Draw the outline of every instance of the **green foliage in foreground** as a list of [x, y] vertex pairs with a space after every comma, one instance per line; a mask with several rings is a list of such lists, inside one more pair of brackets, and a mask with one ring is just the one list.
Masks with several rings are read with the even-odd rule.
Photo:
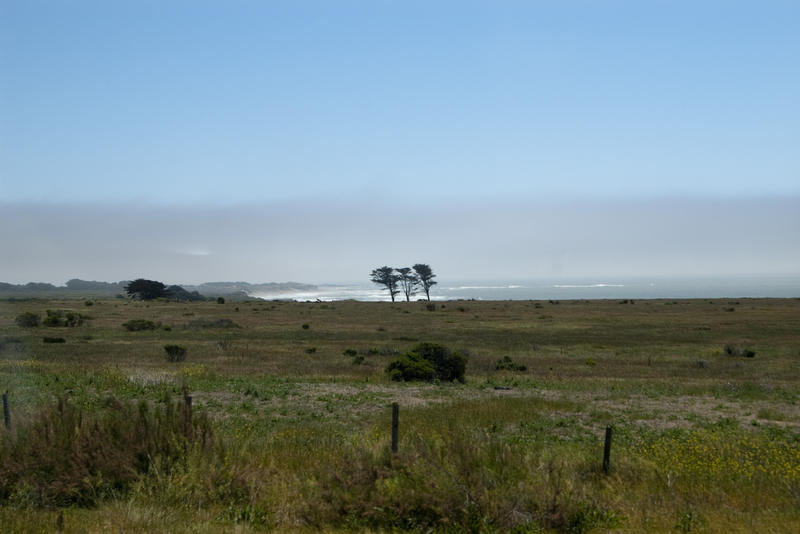
[[[601, 441], [558, 438], [559, 419], [545, 415], [568, 404], [507, 398], [404, 411], [400, 451], [390, 452], [386, 418], [356, 433], [327, 425], [307, 424], [272, 430], [265, 440], [217, 439], [204, 413], [194, 413], [190, 422], [182, 404], [169, 401], [133, 404], [110, 400], [92, 410], [81, 409], [75, 402], [61, 399], [0, 443], [0, 503], [19, 508], [74, 505], [100, 507], [121, 499], [130, 507], [160, 505], [173, 510], [215, 510], [212, 520], [219, 530], [235, 523], [247, 528], [286, 530], [298, 524], [315, 531], [328, 529], [451, 532], [590, 532], [598, 529], [655, 530], [696, 530], [702, 525], [716, 524], [720, 531], [748, 531], [736, 527], [744, 516], [718, 517], [715, 512], [735, 503], [741, 514], [756, 514], [768, 510], [792, 510], [800, 484], [800, 449], [797, 437], [776, 428], [754, 433], [728, 422], [692, 430], [618, 432], [609, 476], [600, 470]], [[791, 532], [800, 519], [783, 515], [778, 531]]]
[[83, 410], [70, 400], [62, 398], [55, 405], [46, 407], [35, 414], [31, 422], [22, 426], [0, 442], [0, 499], [18, 506], [62, 506], [71, 505], [94, 506], [106, 499], [124, 494], [142, 477], [152, 472], [169, 473], [185, 458], [188, 450], [197, 447], [208, 453], [213, 442], [211, 430], [207, 417], [194, 415], [189, 422], [181, 404], [176, 405], [168, 399], [153, 405], [143, 402], [136, 406], [109, 398], [104, 409], [90, 412]]

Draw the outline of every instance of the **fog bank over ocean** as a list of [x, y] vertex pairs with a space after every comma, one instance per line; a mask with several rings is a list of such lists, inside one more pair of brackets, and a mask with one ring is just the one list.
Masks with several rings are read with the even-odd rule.
[[[431, 292], [431, 299], [437, 301], [462, 300], [560, 300], [589, 299], [728, 298], [791, 298], [800, 297], [800, 276], [741, 276], [714, 278], [630, 278], [607, 281], [580, 279], [563, 279], [516, 281], [511, 283], [463, 281], [455, 283], [442, 283], [434, 286]], [[390, 301], [388, 292], [370, 284], [352, 283], [348, 284], [321, 284], [314, 290], [294, 292], [254, 293], [250, 296], [269, 300], [273, 299], [337, 301], [344, 300], [373, 301]], [[425, 294], [416, 294], [411, 300], [423, 299]], [[397, 301], [404, 300], [403, 295], [397, 295]]]
[[800, 276], [800, 195], [779, 197], [708, 199], [678, 197], [655, 199], [545, 201], [536, 199], [396, 203], [351, 201], [347, 203], [297, 202], [220, 207], [138, 204], [124, 203], [100, 206], [57, 204], [0, 204], [0, 281], [18, 284], [32, 281], [62, 284], [69, 278], [113, 281], [145, 278], [188, 285], [221, 280], [260, 282], [292, 280], [307, 283], [353, 281], [353, 288], [325, 290], [333, 298], [379, 299], [380, 292], [368, 282], [371, 270], [384, 265], [398, 267], [427, 263], [438, 276], [434, 295], [440, 298], [621, 298], [716, 296], [798, 296], [796, 281]]

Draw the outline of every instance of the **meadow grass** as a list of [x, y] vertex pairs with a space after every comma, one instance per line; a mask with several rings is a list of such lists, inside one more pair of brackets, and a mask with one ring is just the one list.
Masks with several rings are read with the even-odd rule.
[[[0, 431], [0, 468], [19, 477], [0, 490], [0, 524], [9, 532], [101, 532], [113, 526], [127, 532], [298, 531], [574, 532], [605, 531], [636, 532], [800, 532], [800, 299], [583, 301], [443, 302], [430, 309], [426, 303], [157, 302], [99, 299], [89, 308], [81, 300], [0, 302], [0, 389], [10, 391], [12, 429]], [[395, 383], [385, 376], [388, 362], [427, 340], [468, 354], [466, 383]], [[187, 438], [177, 411], [160, 413], [171, 403], [180, 403], [185, 390], [193, 397], [193, 419], [214, 437], [201, 447]], [[48, 309], [89, 316], [78, 326], [20, 328], [14, 319], [27, 311], [44, 317]], [[401, 405], [400, 451], [390, 453], [391, 402]], [[600, 470], [605, 426], [614, 426], [611, 472]], [[140, 455], [131, 468], [120, 473], [99, 461], [116, 455]], [[147, 449], [127, 450], [118, 437], [150, 436]], [[74, 445], [95, 435], [95, 456], [80, 455]], [[169, 362], [165, 345], [186, 347], [185, 361]], [[48, 432], [62, 436], [59, 447], [30, 443]], [[132, 320], [151, 321], [157, 328], [131, 332], [122, 325]], [[497, 360], [508, 357], [526, 370], [496, 370]], [[725, 345], [755, 352], [754, 358], [732, 355]], [[35, 464], [49, 454], [67, 465]], [[45, 468], [59, 474], [60, 486], [50, 484]], [[43, 343], [51, 336], [64, 337], [65, 343]]]

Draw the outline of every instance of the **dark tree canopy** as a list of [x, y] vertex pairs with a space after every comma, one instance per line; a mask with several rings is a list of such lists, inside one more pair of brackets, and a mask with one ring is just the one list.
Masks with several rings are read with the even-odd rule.
[[438, 282], [432, 279], [436, 277], [431, 268], [428, 264], [419, 264], [419, 263], [412, 266], [418, 280], [418, 284], [421, 286], [425, 293], [428, 301], [430, 301], [430, 288]]
[[401, 278], [392, 267], [385, 266], [375, 269], [371, 273], [371, 281], [376, 284], [385, 287], [390, 293], [392, 302], [395, 302], [395, 296], [399, 293], [398, 284]]
[[190, 292], [178, 285], [172, 285], [167, 288], [167, 297], [179, 301], [203, 301], [207, 299], [197, 291]]
[[125, 286], [125, 290], [129, 296], [139, 298], [143, 300], [151, 300], [163, 297], [168, 297], [169, 293], [167, 287], [162, 283], [157, 281], [142, 279], [137, 279], [130, 282]]
[[418, 276], [413, 272], [411, 268], [406, 267], [395, 269], [400, 277], [399, 282], [400, 288], [405, 296], [408, 303], [410, 301], [410, 297], [414, 295], [419, 284]]

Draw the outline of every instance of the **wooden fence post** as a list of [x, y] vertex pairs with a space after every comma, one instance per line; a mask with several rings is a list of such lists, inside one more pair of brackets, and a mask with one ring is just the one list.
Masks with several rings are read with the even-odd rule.
[[8, 397], [8, 391], [6, 390], [2, 396], [3, 404], [4, 422], [6, 429], [10, 429], [11, 422], [10, 421], [10, 409]]
[[392, 406], [392, 452], [398, 452], [398, 439], [399, 417], [399, 407], [398, 403], [393, 403]]
[[609, 424], [606, 428], [603, 461], [603, 473], [608, 474], [610, 466], [610, 457], [612, 437], [613, 428]]
[[189, 438], [191, 437], [192, 429], [192, 397], [185, 393], [184, 398], [185, 403], [184, 418], [184, 429], [186, 437]]

